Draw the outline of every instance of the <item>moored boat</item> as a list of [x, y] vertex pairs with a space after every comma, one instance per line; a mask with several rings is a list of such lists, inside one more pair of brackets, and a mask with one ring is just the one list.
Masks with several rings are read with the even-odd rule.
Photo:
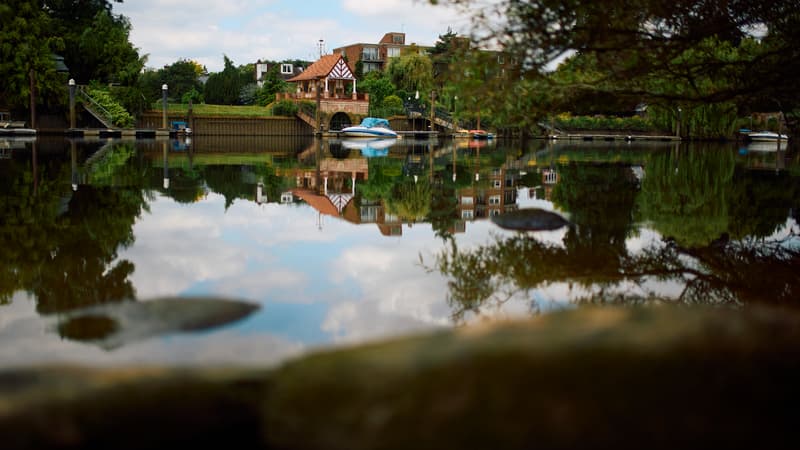
[[388, 120], [379, 118], [367, 117], [362, 120], [361, 125], [352, 126], [344, 128], [339, 132], [343, 135], [349, 137], [390, 138], [397, 138], [397, 133], [391, 129]]
[[469, 130], [468, 132], [471, 138], [476, 139], [489, 139], [493, 138], [493, 134], [481, 129], [472, 129], [474, 130]]
[[788, 136], [784, 134], [779, 134], [774, 132], [768, 131], [760, 131], [756, 132], [751, 132], [747, 134], [748, 138], [753, 141], [777, 141], [780, 137], [780, 140], [788, 140]]

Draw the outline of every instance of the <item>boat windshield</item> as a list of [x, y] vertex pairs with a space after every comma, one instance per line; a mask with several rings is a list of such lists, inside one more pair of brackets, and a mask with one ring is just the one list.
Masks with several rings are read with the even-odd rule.
[[389, 123], [387, 119], [370, 117], [367, 117], [362, 120], [361, 125], [365, 127], [370, 128], [378, 126], [382, 127], [389, 128]]

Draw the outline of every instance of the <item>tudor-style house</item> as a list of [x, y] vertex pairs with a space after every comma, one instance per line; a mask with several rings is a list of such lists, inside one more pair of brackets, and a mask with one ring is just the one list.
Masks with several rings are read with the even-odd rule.
[[320, 111], [333, 113], [342, 112], [363, 115], [367, 115], [369, 104], [369, 94], [359, 94], [357, 88], [357, 81], [351, 68], [341, 54], [331, 54], [322, 56], [299, 74], [286, 81], [295, 85], [294, 93], [276, 94], [276, 100], [286, 99], [315, 101], [320, 98]]

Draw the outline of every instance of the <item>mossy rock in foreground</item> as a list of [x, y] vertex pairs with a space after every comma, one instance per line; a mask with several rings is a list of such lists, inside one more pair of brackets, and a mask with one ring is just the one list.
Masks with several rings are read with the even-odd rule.
[[3, 448], [89, 447], [96, 448], [139, 448], [202, 444], [229, 448], [333, 449], [598, 448], [800, 448], [795, 412], [800, 396], [800, 316], [792, 312], [756, 309], [740, 310], [659, 307], [638, 309], [581, 309], [551, 314], [525, 321], [465, 328], [309, 355], [272, 370], [221, 369], [215, 370], [142, 369], [116, 370], [41, 368], [0, 372], [0, 434]]

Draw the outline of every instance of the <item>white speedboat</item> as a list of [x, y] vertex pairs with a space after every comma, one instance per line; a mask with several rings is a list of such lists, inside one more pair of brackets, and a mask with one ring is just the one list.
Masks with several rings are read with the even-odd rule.
[[361, 124], [344, 128], [340, 132], [343, 136], [350, 137], [388, 138], [397, 137], [397, 133], [390, 128], [388, 120], [379, 118], [368, 117], [363, 119]]
[[777, 141], [780, 136], [780, 140], [788, 140], [788, 136], [784, 134], [779, 134], [774, 132], [768, 131], [760, 131], [756, 132], [751, 132], [747, 134], [748, 138], [752, 141]]

